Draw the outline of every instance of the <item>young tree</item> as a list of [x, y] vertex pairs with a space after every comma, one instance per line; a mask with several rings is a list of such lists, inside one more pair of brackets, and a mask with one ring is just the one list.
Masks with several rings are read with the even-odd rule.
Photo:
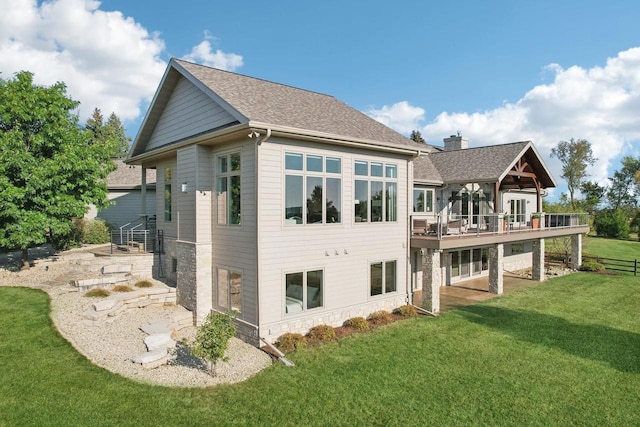
[[426, 143], [422, 136], [420, 132], [416, 130], [414, 130], [411, 132], [410, 139], [412, 140], [419, 143]]
[[191, 351], [194, 356], [202, 358], [207, 362], [209, 372], [212, 376], [216, 376], [216, 364], [218, 360], [224, 361], [228, 360], [225, 355], [229, 340], [236, 334], [236, 327], [233, 321], [235, 314], [231, 311], [226, 313], [211, 313], [206, 317], [205, 321], [199, 328], [197, 332], [193, 347]]
[[93, 144], [89, 134], [78, 126], [78, 117], [73, 112], [80, 104], [67, 96], [65, 83], [57, 83], [49, 87], [34, 85], [32, 73], [22, 71], [16, 74], [13, 79], [7, 80], [0, 79], [0, 247], [22, 249], [24, 264], [28, 265], [28, 248], [46, 242], [48, 238], [67, 235], [72, 229], [72, 218], [83, 217], [91, 203], [101, 208], [106, 205], [107, 188], [104, 179], [116, 167], [110, 160], [115, 151], [115, 146], [108, 144]]
[[582, 182], [587, 175], [586, 170], [587, 166], [593, 165], [597, 159], [593, 155], [591, 145], [587, 140], [581, 139], [575, 140], [571, 137], [570, 141], [560, 141], [556, 147], [551, 150], [551, 157], [557, 157], [562, 164], [563, 175], [562, 176], [567, 182], [571, 206], [574, 207], [574, 195], [576, 190], [579, 189]]

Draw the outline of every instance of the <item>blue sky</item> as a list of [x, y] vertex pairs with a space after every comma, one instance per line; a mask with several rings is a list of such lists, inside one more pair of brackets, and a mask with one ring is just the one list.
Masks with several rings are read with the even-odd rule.
[[429, 143], [441, 144], [442, 138], [460, 130], [473, 146], [533, 139], [561, 186], [554, 196], [565, 190], [557, 160], [549, 158], [550, 149], [561, 140], [586, 137], [600, 160], [590, 171], [592, 179], [605, 183], [623, 155], [640, 155], [640, 65], [640, 2], [628, 1], [421, 1], [258, 1], [210, 2], [206, 1], [56, 0], [45, 1], [1, 0], [0, 33], [0, 71], [5, 78], [22, 69], [33, 71], [39, 83], [67, 82], [70, 94], [83, 103], [79, 114], [84, 118], [97, 105], [107, 114], [114, 111], [123, 118], [130, 134], [134, 135], [170, 57], [175, 56], [253, 76], [332, 95], [407, 135], [412, 128], [420, 130]]

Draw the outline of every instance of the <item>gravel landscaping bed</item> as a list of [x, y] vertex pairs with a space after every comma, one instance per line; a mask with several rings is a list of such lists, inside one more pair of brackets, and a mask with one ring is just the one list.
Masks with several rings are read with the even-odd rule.
[[51, 317], [56, 328], [76, 349], [93, 363], [110, 371], [141, 382], [167, 386], [194, 387], [204, 387], [224, 383], [233, 383], [245, 380], [272, 364], [272, 358], [264, 352], [236, 338], [231, 338], [226, 354], [228, 362], [217, 362], [216, 376], [212, 377], [205, 371], [206, 367], [200, 359], [191, 356], [186, 345], [195, 337], [196, 330], [193, 326], [181, 329], [173, 338], [178, 342], [176, 348], [170, 350], [171, 357], [168, 364], [154, 369], [146, 369], [131, 360], [147, 351], [143, 340], [147, 335], [138, 328], [156, 319], [186, 310], [176, 305], [150, 306], [128, 310], [106, 321], [94, 321], [84, 318], [82, 314], [91, 308], [96, 299], [87, 297], [69, 284], [70, 273], [60, 264], [52, 265], [42, 262], [25, 271], [15, 272], [0, 260], [0, 286], [22, 286], [43, 289], [51, 296]]

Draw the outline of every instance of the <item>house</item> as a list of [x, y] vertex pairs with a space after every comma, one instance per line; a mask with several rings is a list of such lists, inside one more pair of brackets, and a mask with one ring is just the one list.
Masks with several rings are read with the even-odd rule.
[[[257, 345], [261, 337], [269, 342], [286, 332], [303, 332], [318, 324], [340, 325], [347, 319], [397, 307], [410, 302], [420, 302], [437, 311], [439, 286], [466, 278], [466, 264], [473, 271], [477, 249], [486, 259], [480, 270], [496, 283], [501, 282], [505, 247], [522, 249], [523, 254], [532, 242], [534, 265], [541, 239], [551, 231], [518, 232], [530, 227], [531, 202], [540, 212], [540, 191], [555, 184], [530, 141], [497, 150], [506, 158], [498, 165], [476, 165], [478, 152], [492, 163], [494, 154], [463, 147], [465, 140], [455, 136], [444, 151], [414, 142], [334, 98], [335, 97], [173, 59], [168, 66], [133, 145], [127, 163], [141, 166], [142, 173], [155, 168], [162, 196], [156, 199], [159, 258], [166, 280], [177, 284], [178, 302], [192, 311], [197, 324], [212, 310], [236, 310], [240, 336]], [[504, 216], [493, 213], [514, 205], [508, 231], [503, 231]], [[555, 227], [554, 233], [579, 234], [585, 227]], [[415, 230], [415, 222], [425, 224], [421, 232]]]
[[[132, 164], [128, 166], [122, 159], [113, 159], [117, 169], [108, 175], [106, 181], [108, 193], [107, 198], [113, 205], [99, 211], [92, 204], [84, 218], [90, 219], [97, 218], [102, 219], [116, 229], [124, 225], [137, 222], [142, 216], [152, 217], [155, 213], [155, 169], [146, 169], [144, 176], [141, 167]], [[145, 184], [143, 189], [143, 179]]]

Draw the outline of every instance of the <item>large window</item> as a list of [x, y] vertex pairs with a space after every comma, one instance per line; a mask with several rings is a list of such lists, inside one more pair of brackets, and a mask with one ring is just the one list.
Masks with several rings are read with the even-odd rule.
[[170, 167], [166, 167], [164, 177], [164, 220], [169, 223], [172, 219], [172, 170]]
[[296, 153], [285, 153], [285, 207], [284, 216], [286, 224], [320, 224], [341, 223], [341, 200], [342, 196], [341, 159], [336, 157]]
[[413, 189], [413, 212], [418, 213], [429, 213], [433, 212], [433, 207], [434, 193], [433, 189]]
[[511, 216], [510, 220], [513, 222], [526, 222], [526, 199], [514, 199], [510, 201], [511, 207], [510, 212]]
[[355, 222], [393, 222], [397, 221], [397, 167], [396, 165], [356, 160], [354, 164], [354, 172], [356, 177], [354, 187], [354, 216]]
[[217, 215], [219, 224], [241, 224], [241, 157], [239, 152], [217, 157], [216, 181], [217, 193]]
[[231, 270], [223, 268], [218, 268], [217, 271], [216, 302], [218, 307], [227, 311], [231, 310], [242, 314], [242, 276], [241, 272]]
[[374, 296], [397, 291], [396, 280], [397, 271], [396, 266], [396, 260], [392, 261], [370, 263], [370, 295]]
[[324, 306], [323, 305], [323, 270], [310, 270], [285, 274], [285, 309], [286, 313], [296, 313]]

